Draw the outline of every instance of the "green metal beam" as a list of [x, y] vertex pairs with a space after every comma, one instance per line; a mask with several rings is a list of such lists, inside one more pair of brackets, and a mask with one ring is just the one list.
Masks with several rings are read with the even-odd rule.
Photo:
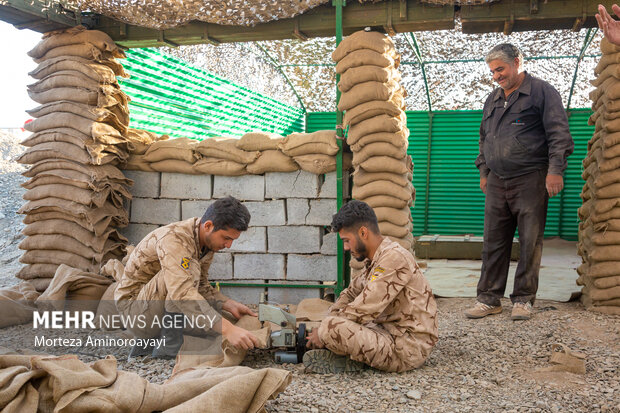
[[585, 56], [585, 52], [592, 42], [594, 38], [598, 31], [598, 28], [594, 29], [591, 28], [587, 30], [581, 50], [579, 56], [577, 56], [574, 73], [572, 80], [571, 86], [568, 99], [566, 109], [568, 113], [568, 109], [569, 110], [578, 74], [580, 62], [582, 61]]
[[410, 35], [410, 40], [405, 34], [405, 38], [409, 44], [417, 60], [420, 65], [424, 81], [428, 107], [429, 112], [432, 112], [432, 105], [430, 97], [430, 93], [425, 67], [425, 63], [421, 56], [419, 46], [416, 38], [413, 33], [409, 33]]
[[262, 51], [269, 61], [271, 65], [275, 67], [279, 71], [286, 81], [289, 86], [290, 86], [292, 90], [299, 102], [303, 111], [303, 113], [307, 113], [307, 111], [303, 101], [301, 97], [295, 88], [293, 84], [288, 76], [282, 68], [263, 46], [257, 43], [253, 43], [257, 48]]

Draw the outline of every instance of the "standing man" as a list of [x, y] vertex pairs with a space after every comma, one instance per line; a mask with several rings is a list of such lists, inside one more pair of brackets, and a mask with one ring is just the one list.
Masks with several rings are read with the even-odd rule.
[[520, 257], [516, 271], [513, 292], [510, 297], [513, 304], [512, 320], [526, 320], [531, 318], [532, 306], [536, 298], [548, 199], [558, 194], [563, 188], [563, 173], [567, 165], [567, 158], [573, 151], [574, 145], [569, 130], [567, 117], [559, 94], [554, 87], [522, 70], [523, 57], [518, 48], [510, 44], [500, 44], [492, 49], [485, 57], [494, 79], [500, 86], [491, 93], [484, 104], [479, 143], [480, 152], [475, 163], [480, 173], [480, 188], [486, 194], [482, 270], [477, 289], [477, 301], [474, 307], [465, 311], [467, 318], [479, 318], [502, 312], [500, 300], [504, 295], [508, 275], [513, 237], [517, 228], [519, 233]]
[[[221, 325], [221, 334], [236, 348], [251, 349], [259, 342], [252, 333], [236, 326], [221, 316], [220, 311], [225, 309], [237, 319], [245, 314], [256, 316], [248, 307], [227, 297], [210, 285], [208, 278], [208, 271], [216, 251], [230, 247], [243, 231], [248, 229], [250, 214], [246, 207], [233, 197], [227, 197], [216, 201], [208, 207], [202, 218], [193, 218], [161, 227], [148, 234], [136, 247], [128, 258], [123, 275], [115, 291], [116, 306], [121, 314], [126, 317], [146, 316], [146, 323], [127, 327], [136, 336], [143, 339], [159, 337], [165, 340], [162, 348], [132, 348], [129, 357], [151, 354], [155, 358], [174, 358], [183, 343], [183, 332], [198, 335], [218, 334], [216, 326]], [[200, 315], [203, 321], [199, 330], [188, 331], [185, 320], [190, 317], [198, 320]]]
[[352, 280], [350, 286], [341, 293], [337, 301], [331, 306], [329, 314], [309, 335], [307, 346], [314, 349], [304, 354], [303, 363], [310, 370], [316, 373], [331, 373], [359, 371], [367, 365], [388, 372], [401, 372], [420, 367], [429, 356], [438, 338], [438, 331], [436, 315], [437, 307], [430, 286], [418, 266], [412, 254], [397, 243], [381, 235], [375, 213], [369, 205], [361, 201], [353, 200], [344, 205], [332, 219], [332, 231], [339, 233], [345, 248], [357, 260], [366, 264], [363, 272]]

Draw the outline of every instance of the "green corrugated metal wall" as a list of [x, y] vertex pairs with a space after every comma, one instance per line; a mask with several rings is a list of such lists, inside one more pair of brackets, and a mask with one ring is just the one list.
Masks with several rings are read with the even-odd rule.
[[304, 130], [304, 114], [302, 109], [296, 108], [234, 84], [229, 81], [192, 66], [160, 52], [156, 49], [131, 49], [126, 52], [127, 58], [122, 62], [127, 72], [132, 76], [128, 79], [118, 78], [124, 92], [130, 96], [131, 127], [143, 129], [162, 134], [168, 134], [174, 137], [186, 137], [198, 139], [215, 136], [238, 136], [251, 131], [266, 131], [285, 135]]
[[[416, 201], [412, 212], [414, 223], [414, 235], [431, 234], [453, 235], [462, 234], [482, 235], [484, 218], [484, 195], [479, 188], [479, 176], [474, 164], [478, 151], [478, 132], [481, 119], [481, 111], [446, 111], [433, 113], [430, 146], [429, 140], [429, 112], [407, 111], [407, 123], [411, 132], [408, 151], [414, 162], [413, 182], [416, 189]], [[569, 159], [563, 194], [550, 200], [545, 236], [559, 236], [568, 240], [576, 240], [578, 227], [577, 209], [581, 204], [580, 194], [583, 184], [581, 177], [581, 164], [594, 128], [586, 124], [590, 110], [570, 110], [569, 124], [575, 143], [575, 152]], [[335, 128], [335, 113], [308, 113], [306, 119], [307, 131]], [[427, 175], [430, 197], [426, 195]], [[429, 146], [430, 150], [430, 171], [428, 165]]]

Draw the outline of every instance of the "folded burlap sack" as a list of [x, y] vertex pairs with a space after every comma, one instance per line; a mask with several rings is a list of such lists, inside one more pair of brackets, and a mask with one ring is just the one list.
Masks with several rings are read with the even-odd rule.
[[255, 174], [263, 174], [267, 172], [292, 172], [300, 169], [298, 164], [293, 160], [294, 159], [278, 150], [266, 150], [261, 153], [261, 155], [257, 160], [252, 163], [247, 165], [246, 169], [248, 173]]
[[251, 132], [245, 134], [239, 139], [236, 142], [236, 147], [245, 151], [261, 151], [274, 150], [278, 149], [278, 145], [283, 139], [280, 135], [272, 133], [262, 132]]

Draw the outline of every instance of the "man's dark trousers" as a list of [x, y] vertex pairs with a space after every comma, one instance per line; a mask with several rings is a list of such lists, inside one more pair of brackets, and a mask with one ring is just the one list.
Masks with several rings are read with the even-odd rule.
[[516, 271], [513, 292], [510, 297], [512, 302], [534, 302], [538, 286], [538, 278], [542, 252], [543, 238], [549, 197], [546, 188], [546, 169], [513, 178], [503, 179], [491, 172], [488, 174], [485, 206], [484, 239], [481, 277], [478, 284], [477, 293], [477, 300], [490, 306], [498, 306], [505, 292], [510, 261], [512, 241], [517, 227], [519, 231], [520, 257]]

